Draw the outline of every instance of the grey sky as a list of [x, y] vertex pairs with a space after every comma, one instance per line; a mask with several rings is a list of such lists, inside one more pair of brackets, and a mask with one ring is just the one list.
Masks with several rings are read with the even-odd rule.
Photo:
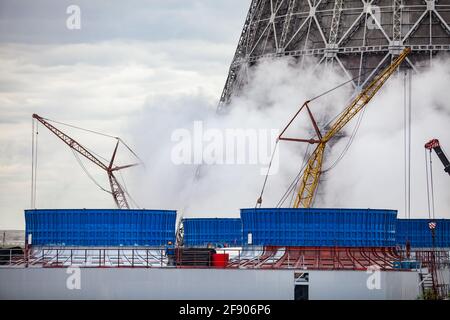
[[[130, 135], [130, 124], [139, 116], [137, 112], [159, 97], [173, 95], [202, 95], [212, 107], [219, 98], [249, 5], [250, 0], [176, 0], [124, 1], [0, 0], [0, 61], [2, 68], [0, 75], [0, 229], [24, 228], [23, 209], [29, 207], [31, 158], [31, 113], [37, 113], [47, 117], [122, 136], [133, 144], [134, 137]], [[39, 153], [38, 186], [38, 207], [113, 207], [110, 196], [102, 193], [84, 176], [66, 147], [47, 133], [41, 133]], [[66, 8], [73, 3], [81, 7], [81, 30], [66, 29]], [[88, 137], [75, 136], [90, 142], [90, 147], [108, 155], [111, 145]], [[105, 178], [94, 169], [90, 168], [97, 179]]]
[[[0, 38], [2, 42], [51, 44], [70, 43], [80, 43], [104, 41], [119, 39], [149, 41], [186, 40], [195, 40], [210, 41], [214, 43], [234, 43], [242, 25], [249, 4], [248, 0], [190, 0], [186, 1], [176, 0], [146, 0], [114, 1], [100, 0], [93, 1], [47, 0], [2, 0], [0, 4], [0, 26], [2, 31]], [[82, 30], [74, 32], [65, 28], [66, 17], [66, 8], [71, 5], [77, 5], [81, 8], [82, 16]]]
[[[131, 169], [126, 175], [128, 185], [139, 204], [145, 207], [184, 210], [189, 204], [193, 209], [190, 214], [213, 216], [220, 214], [224, 216], [237, 215], [239, 207], [253, 206], [263, 181], [258, 168], [231, 166], [209, 167], [201, 174], [208, 175], [193, 191], [190, 186], [195, 168], [175, 167], [170, 161], [170, 134], [175, 128], [190, 127], [195, 120], [204, 120], [215, 126], [281, 128], [295, 111], [299, 103], [330, 88], [331, 84], [343, 82], [338, 73], [307, 72], [280, 60], [257, 69], [255, 77], [243, 98], [237, 99], [238, 110], [225, 121], [215, 121], [215, 111], [251, 0], [170, 0], [130, 1], [0, 0], [0, 178], [0, 229], [24, 229], [23, 210], [30, 206], [31, 146], [31, 114], [36, 113], [46, 117], [122, 137], [145, 159], [147, 169]], [[403, 121], [401, 79], [392, 79], [372, 103], [349, 153], [334, 171], [325, 177], [321, 197], [325, 206], [399, 209], [399, 215], [403, 218]], [[111, 196], [103, 192], [85, 176], [69, 149], [41, 127], [39, 137], [37, 208], [115, 208]], [[423, 143], [431, 137], [438, 137], [446, 149], [450, 148], [448, 130], [448, 111], [450, 71], [448, 61], [443, 61], [430, 72], [425, 73], [414, 79], [412, 217], [427, 216]], [[274, 205], [297, 173], [303, 152], [294, 145], [289, 145], [289, 150], [280, 161], [283, 173], [270, 178], [269, 194], [264, 205]], [[448, 217], [450, 201], [448, 197], [449, 181], [439, 162], [435, 160], [436, 209], [440, 217]], [[108, 157], [113, 147], [112, 141], [65, 128], [66, 132], [97, 153]], [[81, 7], [81, 30], [66, 29], [66, 7], [73, 4]], [[89, 172], [104, 186], [108, 186], [107, 175], [86, 163]], [[431, 112], [421, 107], [430, 104], [429, 96], [433, 96], [432, 106], [442, 106], [441, 112]], [[345, 96], [332, 97], [334, 108], [344, 106]], [[262, 113], [259, 107], [262, 100], [275, 106]], [[121, 150], [119, 162], [130, 161]], [[347, 141], [341, 140], [341, 151]], [[336, 151], [330, 159], [339, 155]]]

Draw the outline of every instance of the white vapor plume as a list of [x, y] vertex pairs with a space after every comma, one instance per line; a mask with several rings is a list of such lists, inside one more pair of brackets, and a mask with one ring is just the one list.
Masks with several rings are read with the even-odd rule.
[[[397, 76], [392, 78], [369, 104], [356, 137], [347, 154], [337, 166], [323, 177], [322, 186], [319, 197], [321, 206], [341, 207], [386, 208], [399, 210], [398, 217], [403, 218], [408, 216], [405, 210], [405, 161], [404, 157], [405, 149], [404, 132], [405, 128], [404, 115], [404, 73], [400, 72]], [[411, 207], [410, 218], [424, 218], [428, 217], [424, 144], [433, 138], [439, 139], [444, 150], [450, 150], [450, 94], [448, 87], [450, 80], [450, 65], [448, 60], [435, 61], [432, 67], [423, 71], [419, 74], [413, 73], [411, 79]], [[432, 155], [433, 163], [435, 218], [450, 218], [450, 178], [433, 150]], [[336, 158], [347, 142], [345, 138], [337, 143], [330, 158]]]
[[[137, 137], [135, 143], [146, 164], [145, 170], [141, 170], [133, 178], [133, 192], [140, 205], [147, 208], [160, 208], [177, 209], [184, 217], [237, 217], [240, 208], [253, 207], [260, 193], [265, 177], [261, 173], [261, 168], [266, 168], [271, 153], [264, 154], [264, 164], [177, 165], [173, 163], [172, 152], [176, 143], [170, 139], [176, 130], [183, 129], [193, 132], [196, 123], [201, 122], [204, 130], [214, 129], [224, 133], [227, 129], [282, 130], [304, 101], [316, 96], [348, 80], [338, 70], [313, 68], [314, 63], [308, 63], [303, 67], [290, 58], [262, 61], [258, 66], [250, 69], [249, 81], [240, 95], [234, 98], [226, 114], [216, 114], [217, 101], [200, 90], [192, 94], [155, 95], [150, 98], [132, 126], [132, 136]], [[389, 81], [368, 106], [357, 134], [345, 156], [333, 169], [323, 175], [315, 204], [316, 207], [339, 207], [382, 208], [399, 210], [399, 216], [404, 215], [403, 75], [401, 71]], [[450, 68], [448, 61], [435, 62], [434, 67], [412, 78], [412, 217], [427, 217], [426, 201], [424, 144], [431, 138], [439, 138], [444, 148], [450, 149], [450, 138], [447, 127], [450, 119], [450, 93], [446, 88], [450, 80]], [[263, 207], [275, 207], [285, 191], [300, 171], [307, 145], [303, 143], [280, 141], [278, 145], [279, 157], [271, 172], [263, 198]], [[310, 107], [321, 128], [346, 106], [353, 89], [350, 85], [346, 86], [310, 103]], [[449, 217], [450, 200], [448, 193], [450, 181], [434, 153], [434, 162], [436, 217]], [[342, 138], [336, 140], [327, 152], [324, 168], [328, 168], [342, 152], [357, 121], [355, 118], [344, 130]], [[315, 134], [306, 112], [302, 112], [285, 134], [290, 137], [309, 138]], [[289, 205], [289, 199], [284, 205]]]

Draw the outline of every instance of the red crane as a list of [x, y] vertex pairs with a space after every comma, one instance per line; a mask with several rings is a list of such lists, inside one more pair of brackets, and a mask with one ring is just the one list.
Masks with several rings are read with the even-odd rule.
[[[429, 166], [426, 162], [427, 174], [427, 196], [429, 216], [429, 221], [428, 226], [432, 236], [432, 249], [430, 259], [426, 262], [430, 264], [432, 283], [432, 288], [434, 296], [434, 299], [442, 299], [446, 297], [448, 293], [447, 288], [439, 281], [437, 263], [435, 252], [436, 231], [437, 223], [434, 212], [434, 194], [432, 168], [432, 159], [431, 154], [433, 149], [435, 151], [444, 166], [444, 171], [450, 175], [450, 163], [447, 157], [441, 147], [438, 139], [433, 139], [425, 144], [426, 159], [429, 158]], [[429, 150], [429, 157], [427, 157], [427, 150]]]
[[120, 170], [138, 165], [138, 163], [121, 166], [115, 166], [114, 162], [121, 139], [116, 137], [117, 141], [111, 159], [109, 163], [105, 163], [72, 138], [51, 124], [44, 118], [34, 113], [32, 117], [41, 123], [54, 134], [73, 150], [87, 159], [102, 169], [107, 172], [111, 191], [109, 192], [113, 197], [116, 204], [119, 209], [129, 209], [130, 207], [126, 196], [126, 192], [120, 184], [114, 174], [116, 172]]
[[444, 166], [444, 171], [448, 173], [450, 176], [450, 163], [444, 152], [440, 146], [440, 144], [438, 139], [432, 139], [427, 143], [425, 144], [425, 148], [431, 151], [432, 150], [434, 150], [443, 164]]

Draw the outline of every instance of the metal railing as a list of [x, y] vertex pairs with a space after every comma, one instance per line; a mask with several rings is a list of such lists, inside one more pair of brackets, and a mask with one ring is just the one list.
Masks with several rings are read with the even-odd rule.
[[0, 267], [3, 266], [10, 266], [19, 262], [23, 260], [25, 256], [23, 250], [21, 249], [16, 248], [6, 249], [2, 248], [1, 250], [0, 248]]
[[[243, 269], [300, 269], [337, 270], [341, 269], [354, 270], [364, 270], [372, 266], [376, 266], [382, 270], [403, 269], [402, 261], [419, 261], [421, 266], [426, 267], [430, 254], [429, 250], [412, 251], [407, 257], [406, 252], [390, 248], [345, 248], [337, 247], [325, 248], [321, 247], [301, 248], [268, 247], [264, 248], [226, 248], [216, 249], [210, 252], [228, 255], [225, 262], [215, 264], [212, 257], [202, 249], [189, 248], [191, 255], [183, 254], [183, 248], [178, 249], [156, 248], [77, 248], [55, 247], [33, 247], [27, 250], [5, 249], [0, 250], [0, 267], [44, 267], [53, 268], [74, 266], [96, 268], [162, 268], [185, 267], [221, 267]], [[433, 252], [438, 268], [450, 267], [449, 251], [442, 250]]]

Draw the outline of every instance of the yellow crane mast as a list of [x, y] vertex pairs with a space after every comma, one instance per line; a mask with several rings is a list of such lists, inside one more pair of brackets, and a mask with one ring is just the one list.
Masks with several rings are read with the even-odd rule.
[[[317, 189], [322, 171], [322, 167], [325, 148], [329, 140], [333, 138], [348, 122], [364, 108], [401, 64], [412, 50], [406, 47], [402, 52], [389, 66], [376, 76], [372, 82], [358, 94], [354, 100], [349, 104], [331, 125], [326, 133], [322, 135], [315, 121], [308, 104], [311, 101], [306, 101], [279, 136], [279, 140], [306, 142], [312, 144], [317, 144], [316, 148], [308, 159], [306, 166], [300, 180], [299, 186], [294, 203], [294, 208], [302, 207], [307, 208], [311, 207], [313, 202], [315, 193]], [[287, 129], [304, 107], [307, 110], [313, 124], [318, 139], [303, 139], [285, 138], [283, 135]]]

